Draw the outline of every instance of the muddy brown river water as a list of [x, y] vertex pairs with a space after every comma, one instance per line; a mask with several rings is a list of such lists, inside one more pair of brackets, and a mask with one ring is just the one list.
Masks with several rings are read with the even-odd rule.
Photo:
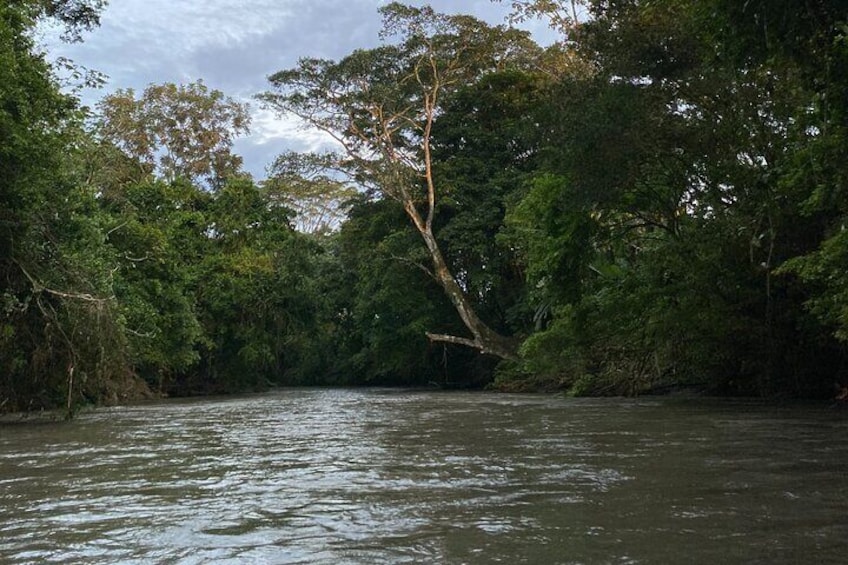
[[284, 390], [252, 397], [179, 401], [91, 411], [70, 422], [0, 424], [0, 563], [165, 563], [374, 564], [419, 563], [475, 564], [666, 563], [848, 563], [848, 412], [820, 406], [776, 406], [755, 402], [664, 399], [617, 400], [463, 393], [370, 390]]

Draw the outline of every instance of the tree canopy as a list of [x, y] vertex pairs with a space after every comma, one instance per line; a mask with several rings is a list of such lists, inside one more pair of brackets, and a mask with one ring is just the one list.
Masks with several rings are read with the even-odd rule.
[[514, 357], [514, 346], [480, 319], [472, 303], [452, 272], [434, 232], [434, 223], [440, 191], [432, 153], [433, 127], [444, 106], [459, 89], [480, 74], [506, 67], [521, 67], [536, 50], [526, 34], [507, 28], [489, 26], [469, 16], [447, 16], [435, 13], [431, 8], [414, 8], [397, 3], [392, 3], [380, 9], [384, 19], [382, 38], [394, 40], [374, 49], [357, 51], [338, 62], [309, 59], [301, 60], [297, 68], [275, 74], [269, 78], [276, 89], [259, 96], [264, 103], [282, 113], [291, 113], [331, 135], [340, 144], [341, 152], [331, 166], [346, 172], [357, 185], [378, 195], [398, 201], [422, 238], [430, 257], [432, 268], [426, 268], [444, 290], [472, 337], [468, 338], [429, 332], [429, 339], [467, 345], [504, 358]]
[[240, 172], [242, 158], [230, 152], [234, 139], [249, 132], [250, 119], [247, 106], [226, 96], [220, 91], [209, 88], [201, 81], [186, 85], [166, 84], [148, 86], [137, 100], [132, 89], [120, 90], [103, 98], [98, 105], [100, 116], [99, 135], [106, 141], [122, 150], [126, 155], [170, 181], [181, 177], [191, 182], [204, 182], [208, 187], [219, 188], [229, 178]]
[[569, 391], [573, 394], [636, 394], [693, 387], [710, 393], [827, 398], [844, 386], [848, 353], [847, 198], [848, 13], [840, 0], [808, 3], [716, 0], [512, 1], [513, 21], [545, 17], [562, 40], [543, 49], [520, 29], [393, 2], [382, 7], [382, 43], [333, 60], [306, 58], [272, 76], [260, 104], [330, 134], [337, 149], [320, 155], [282, 151], [258, 183], [244, 173], [233, 142], [249, 131], [249, 107], [202, 82], [153, 84], [140, 93], [123, 88], [105, 96], [89, 116], [33, 42], [32, 30], [45, 17], [61, 23], [71, 41], [96, 24], [106, 2], [21, 0], [0, 5], [0, 411], [64, 408], [147, 396], [259, 390], [275, 385], [411, 385]]

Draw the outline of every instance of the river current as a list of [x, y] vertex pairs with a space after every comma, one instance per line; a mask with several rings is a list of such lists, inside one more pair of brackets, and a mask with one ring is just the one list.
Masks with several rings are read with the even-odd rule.
[[776, 406], [753, 402], [659, 399], [617, 400], [486, 394], [374, 390], [283, 390], [259, 396], [168, 402], [90, 411], [71, 422], [0, 424], [0, 563], [165, 563], [374, 564], [417, 563], [475, 564], [668, 563], [844, 563], [848, 558], [848, 418], [844, 411], [820, 406]]

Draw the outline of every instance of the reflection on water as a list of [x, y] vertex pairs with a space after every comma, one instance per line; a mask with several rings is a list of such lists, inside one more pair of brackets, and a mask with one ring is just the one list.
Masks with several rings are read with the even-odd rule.
[[820, 408], [776, 408], [756, 404], [688, 402], [665, 400], [570, 400], [557, 397], [349, 390], [289, 390], [250, 398], [181, 402], [95, 411], [69, 423], [0, 425], [0, 562], [7, 563], [663, 563], [843, 563], [848, 555], [848, 420], [842, 412]]

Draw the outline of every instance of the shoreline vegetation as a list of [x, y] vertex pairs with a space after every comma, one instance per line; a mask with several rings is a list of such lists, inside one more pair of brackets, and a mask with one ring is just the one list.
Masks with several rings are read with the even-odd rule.
[[[729, 0], [511, 2], [514, 21], [541, 17], [561, 38], [546, 48], [517, 28], [392, 2], [380, 8], [384, 26], [380, 47], [355, 51], [338, 60], [305, 59], [272, 75], [254, 104], [324, 132], [337, 141], [337, 151], [318, 154], [282, 152], [261, 180], [246, 174], [232, 143], [250, 127], [249, 107], [201, 81], [114, 90], [90, 110], [60, 86], [59, 70], [32, 40], [37, 25], [48, 20], [64, 27], [67, 40], [82, 40], [108, 7], [103, 0], [14, 0], [0, 5], [0, 414], [54, 409], [70, 416], [83, 407], [167, 397], [259, 391], [281, 386], [380, 386], [563, 392], [576, 396], [631, 396], [662, 393], [844, 401], [848, 384], [848, 23], [842, 1]], [[99, 76], [62, 61], [83, 83], [96, 85]]]

